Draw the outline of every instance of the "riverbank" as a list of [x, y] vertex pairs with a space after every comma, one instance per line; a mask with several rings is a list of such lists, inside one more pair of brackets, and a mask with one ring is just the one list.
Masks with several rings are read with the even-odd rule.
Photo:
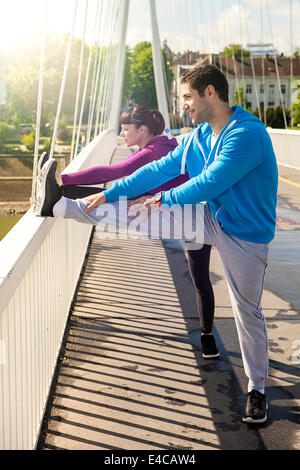
[[0, 202], [0, 215], [23, 215], [30, 207], [30, 202], [28, 201], [6, 201], [4, 202]]

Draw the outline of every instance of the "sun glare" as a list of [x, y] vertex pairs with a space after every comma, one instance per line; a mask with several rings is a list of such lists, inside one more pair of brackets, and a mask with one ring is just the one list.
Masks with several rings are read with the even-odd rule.
[[44, 2], [33, 1], [9, 0], [11, 1], [0, 0], [0, 49], [5, 50], [18, 46], [25, 49], [27, 41], [40, 34], [41, 28], [41, 7]]

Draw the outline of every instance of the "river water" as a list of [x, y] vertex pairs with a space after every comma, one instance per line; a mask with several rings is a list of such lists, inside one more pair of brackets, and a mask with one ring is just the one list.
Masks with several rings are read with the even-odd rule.
[[18, 215], [0, 215], [0, 241], [18, 221], [22, 216], [22, 214]]

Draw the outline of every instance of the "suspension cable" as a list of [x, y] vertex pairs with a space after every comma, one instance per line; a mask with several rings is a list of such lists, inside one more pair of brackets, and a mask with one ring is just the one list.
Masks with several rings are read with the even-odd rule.
[[53, 157], [56, 140], [56, 138], [58, 127], [62, 104], [65, 86], [66, 79], [67, 75], [70, 56], [73, 37], [73, 33], [75, 24], [76, 16], [77, 14], [78, 0], [76, 0], [75, 5], [72, 24], [70, 35], [68, 43], [67, 51], [64, 68], [60, 91], [58, 104], [56, 117], [53, 134], [51, 145], [50, 154], [50, 158]]
[[77, 86], [75, 105], [73, 129], [71, 147], [70, 160], [72, 160], [74, 156], [75, 132], [76, 134], [76, 124], [78, 111], [79, 99], [81, 85], [82, 71], [83, 60], [85, 41], [86, 28], [87, 18], [88, 6], [89, 0], [86, 0], [85, 13], [84, 23], [83, 30], [83, 35], [82, 39], [80, 56], [79, 67]]
[[94, 110], [98, 88], [99, 71], [101, 66], [103, 48], [100, 46], [101, 42], [106, 35], [106, 30], [105, 19], [106, 9], [104, 10], [105, 5], [102, 0], [101, 6], [103, 7], [102, 14], [99, 15], [98, 30], [98, 34], [97, 39], [95, 45], [95, 55], [93, 71], [92, 84], [90, 101], [89, 110], [88, 121], [88, 125], [86, 137], [87, 142], [90, 141]]
[[109, 66], [109, 54], [112, 41], [113, 29], [113, 22], [115, 7], [116, 0], [114, 0], [114, 3], [110, 3], [109, 19], [107, 22], [107, 32], [102, 39], [104, 42], [104, 38], [110, 36], [110, 41], [108, 45], [104, 46], [104, 44], [101, 45], [101, 63], [99, 63], [100, 67], [99, 68], [97, 80], [100, 80], [100, 84], [99, 89], [95, 90], [98, 92], [98, 98], [95, 93], [95, 98], [93, 108], [92, 117], [95, 112], [94, 137], [94, 139], [97, 135], [99, 126], [101, 128], [101, 124], [99, 125], [100, 115], [100, 111], [102, 108], [101, 121], [103, 116], [103, 104], [106, 96], [107, 88], [107, 73]]
[[34, 200], [36, 195], [37, 185], [37, 167], [39, 148], [39, 139], [40, 133], [41, 115], [42, 105], [43, 89], [44, 77], [45, 55], [46, 40], [47, 30], [47, 22], [48, 4], [48, 0], [44, 0], [44, 22], [42, 30], [43, 32], [42, 37], [41, 52], [40, 61], [39, 84], [38, 90], [37, 109], [36, 123], [35, 138], [34, 159], [33, 164], [32, 189], [31, 194], [31, 205]]
[[[287, 123], [285, 107], [285, 103], [284, 103], [282, 94], [280, 77], [279, 75], [278, 64], [276, 55], [274, 50], [273, 58], [274, 57], [275, 66], [277, 79], [279, 92], [281, 104], [282, 104], [282, 108], [285, 126], [286, 129], [287, 127]], [[271, 22], [269, 7], [268, 0], [266, 0], [267, 13], [269, 24], [270, 32], [273, 46], [274, 48], [273, 34]]]
[[[113, 53], [112, 55], [113, 47], [113, 40], [120, 11], [120, 4], [116, 5], [116, 0], [115, 0], [114, 5], [114, 9], [113, 11], [117, 10], [117, 14], [112, 15], [110, 27], [111, 34], [110, 43], [106, 49], [107, 53], [105, 68], [103, 75], [104, 91], [101, 96], [99, 92], [99, 97], [97, 107], [96, 117], [95, 124], [95, 137], [98, 133], [98, 129], [102, 129], [105, 121], [107, 117], [108, 107], [109, 102], [112, 88], [112, 80], [111, 80], [114, 64], [112, 61]], [[100, 105], [102, 109], [101, 118], [100, 117]], [[100, 91], [103, 90], [103, 85], [100, 89]], [[102, 101], [99, 99], [102, 98]]]
[[293, 89], [293, 15], [292, 0], [290, 0], [290, 88], [291, 116], [291, 127], [293, 130], [294, 124], [293, 101], [292, 99]]
[[[265, 127], [267, 122], [266, 119], [266, 99], [265, 80], [265, 71], [264, 54], [262, 54], [262, 59], [261, 63], [262, 69], [262, 82], [263, 86], [264, 104], [264, 121]], [[260, 0], [260, 5], [261, 33], [261, 42], [263, 46], [263, 13], [262, 0]]]
[[75, 150], [75, 155], [77, 155], [77, 153], [79, 145], [79, 139], [80, 133], [83, 114], [86, 96], [88, 83], [90, 69], [92, 53], [95, 34], [97, 25], [99, 8], [100, 0], [98, 0], [93, 31], [92, 38], [92, 42], [90, 48], [87, 67], [87, 68], [84, 87], [82, 99], [81, 108], [78, 126], [77, 136]]
[[245, 87], [244, 68], [244, 52], [243, 43], [242, 24], [241, 4], [241, 0], [239, 0], [239, 24], [240, 30], [241, 50], [241, 72], [242, 80], [243, 94], [242, 92], [243, 100], [243, 107], [246, 108], [245, 93]]
[[[257, 104], [258, 109], [259, 119], [261, 119], [261, 112], [260, 107], [258, 94], [257, 87], [255, 69], [253, 59], [253, 57], [250, 50], [250, 61], [252, 72], [253, 77], [254, 81], [253, 80]], [[250, 43], [249, 38], [248, 22], [247, 19], [246, 15], [244, 15], [245, 17], [246, 30], [248, 43]]]

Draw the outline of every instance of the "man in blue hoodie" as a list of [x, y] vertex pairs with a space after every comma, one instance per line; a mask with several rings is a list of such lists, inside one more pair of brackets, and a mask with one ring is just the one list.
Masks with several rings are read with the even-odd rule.
[[[239, 338], [245, 372], [248, 378], [248, 391], [243, 422], [262, 423], [267, 420], [267, 405], [264, 387], [268, 372], [268, 344], [266, 327], [261, 305], [264, 277], [268, 254], [268, 245], [275, 233], [278, 174], [276, 160], [270, 138], [262, 122], [239, 106], [230, 107], [228, 99], [228, 84], [225, 76], [216, 66], [204, 65], [185, 72], [182, 77], [184, 108], [198, 127], [185, 137], [177, 148], [161, 159], [144, 166], [131, 175], [116, 182], [112, 187], [97, 195], [90, 196], [84, 200], [72, 201], [61, 197], [51, 176], [45, 182], [45, 193], [55, 216], [61, 215], [88, 223], [102, 223], [104, 213], [101, 209], [102, 204], [118, 201], [122, 196], [132, 199], [187, 171], [190, 179], [182, 185], [151, 197], [139, 198], [138, 202], [143, 204], [149, 218], [155, 207], [174, 224], [173, 228], [186, 222], [185, 218], [178, 217], [180, 210], [185, 217], [188, 207], [196, 207], [196, 214], [203, 214], [200, 224], [196, 221], [198, 229], [196, 241], [216, 246], [223, 262]], [[174, 208], [173, 219], [168, 216], [168, 208]]]

